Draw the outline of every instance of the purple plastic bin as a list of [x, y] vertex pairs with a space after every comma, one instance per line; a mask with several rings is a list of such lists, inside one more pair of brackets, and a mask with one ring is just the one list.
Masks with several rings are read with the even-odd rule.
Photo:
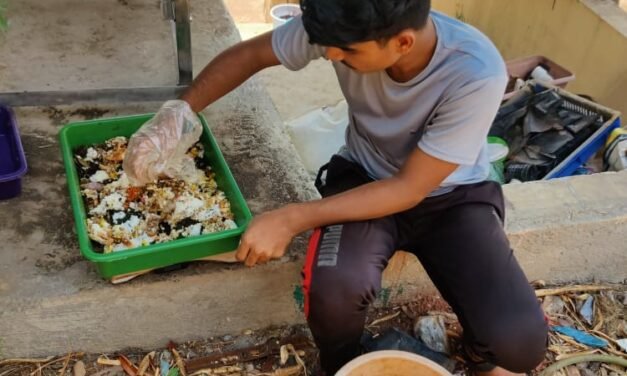
[[15, 118], [10, 108], [5, 106], [0, 106], [0, 200], [12, 198], [20, 194], [21, 190], [21, 179], [27, 170], [27, 165], [25, 156], [21, 142], [19, 132]]

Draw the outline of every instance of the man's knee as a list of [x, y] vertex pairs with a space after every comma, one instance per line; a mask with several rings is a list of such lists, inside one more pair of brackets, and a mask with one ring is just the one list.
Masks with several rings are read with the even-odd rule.
[[348, 321], [355, 314], [363, 313], [376, 297], [376, 292], [378, 288], [374, 282], [360, 276], [338, 273], [330, 273], [325, 276], [318, 276], [317, 281], [311, 285], [309, 293], [309, 316], [314, 318], [320, 316], [335, 318], [331, 321], [343, 321], [344, 316]]
[[493, 325], [488, 331], [487, 336], [483, 340], [487, 342], [487, 360], [494, 364], [513, 372], [527, 372], [533, 369], [541, 363], [545, 356], [547, 347], [548, 327], [543, 315], [540, 312], [536, 314], [523, 316], [517, 314], [514, 318], [503, 318]]

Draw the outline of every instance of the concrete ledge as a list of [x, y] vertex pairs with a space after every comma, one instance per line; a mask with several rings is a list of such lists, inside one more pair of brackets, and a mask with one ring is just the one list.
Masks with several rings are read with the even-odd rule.
[[507, 224], [507, 231], [512, 234], [518, 234], [528, 231], [574, 226], [594, 222], [614, 221], [627, 218], [627, 172], [614, 173], [610, 172], [599, 174], [566, 178], [522, 184], [514, 184], [506, 185], [504, 189], [508, 213]]
[[[506, 230], [517, 258], [530, 280], [542, 279], [550, 282], [597, 281], [623, 283], [627, 280], [627, 189], [627, 171], [618, 173], [608, 173], [504, 186], [507, 211]], [[400, 252], [390, 263], [386, 272], [383, 295], [389, 299], [400, 301], [412, 298], [415, 294], [432, 292], [436, 290], [413, 255]]]
[[612, 1], [594, 0], [583, 0], [583, 3], [600, 17], [614, 28], [625, 37], [627, 37], [627, 11], [621, 8], [626, 6], [624, 4], [620, 5]]
[[569, 178], [510, 187], [506, 191], [510, 216], [507, 229], [514, 249], [518, 251], [519, 257], [530, 279], [548, 279], [556, 282], [593, 280], [621, 283], [627, 281], [627, 189], [627, 172], [607, 173]]
[[128, 347], [156, 348], [164, 346], [169, 339], [181, 340], [207, 337], [211, 335], [240, 332], [244, 330], [302, 322], [302, 316], [293, 300], [290, 287], [298, 283], [300, 265], [293, 263], [279, 263], [250, 270], [239, 268], [232, 270], [228, 269], [195, 275], [178, 275], [159, 281], [133, 283], [117, 287], [107, 286], [55, 296], [32, 298], [20, 296], [0, 299], [3, 309], [0, 326], [2, 345], [2, 357], [56, 354], [69, 351], [106, 352]]

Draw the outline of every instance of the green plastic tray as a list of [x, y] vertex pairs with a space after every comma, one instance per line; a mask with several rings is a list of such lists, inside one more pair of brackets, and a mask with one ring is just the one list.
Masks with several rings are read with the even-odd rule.
[[59, 134], [70, 197], [76, 225], [80, 249], [83, 256], [93, 263], [102, 277], [108, 279], [117, 276], [163, 267], [235, 250], [238, 245], [241, 236], [252, 217], [251, 213], [203, 116], [199, 115], [203, 128], [201, 141], [205, 148], [205, 160], [213, 169], [218, 186], [228, 196], [238, 229], [176, 240], [107, 254], [96, 252], [88, 234], [86, 223], [87, 216], [80, 190], [78, 174], [73, 160], [73, 152], [77, 147], [98, 144], [117, 136], [129, 137], [155, 114], [145, 114], [71, 123], [65, 126]]

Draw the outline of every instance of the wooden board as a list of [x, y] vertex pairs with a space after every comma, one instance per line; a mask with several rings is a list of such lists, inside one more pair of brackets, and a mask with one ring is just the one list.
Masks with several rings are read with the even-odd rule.
[[[205, 261], [227, 263], [233, 263], [238, 262], [235, 257], [236, 251], [232, 251], [194, 260], [191, 261]], [[115, 276], [110, 279], [111, 283], [116, 284], [120, 284], [131, 280], [141, 275], [146, 274], [156, 269], [147, 269], [141, 271]]]

